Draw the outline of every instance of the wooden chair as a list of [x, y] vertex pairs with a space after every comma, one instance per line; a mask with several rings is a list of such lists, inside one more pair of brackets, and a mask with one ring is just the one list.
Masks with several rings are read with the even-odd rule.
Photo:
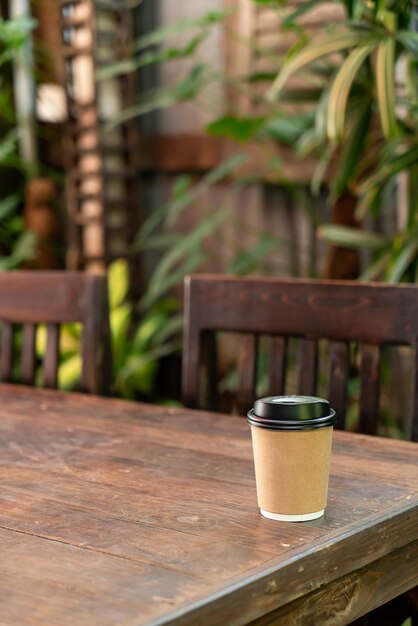
[[[20, 382], [27, 385], [33, 385], [37, 366], [35, 352], [36, 330], [38, 324], [45, 324], [47, 331], [46, 349], [43, 361], [43, 387], [56, 388], [58, 374], [60, 325], [64, 323], [81, 323], [83, 328], [82, 335], [82, 370], [80, 390], [95, 394], [105, 394], [109, 392], [111, 372], [111, 358], [108, 313], [107, 282], [105, 275], [91, 275], [75, 272], [58, 272], [16, 271], [0, 274], [0, 324], [1, 328], [0, 351], [0, 376], [2, 382]], [[19, 380], [14, 380], [14, 339], [15, 325], [22, 325], [21, 375]]]
[[[265, 395], [279, 395], [284, 393], [289, 339], [296, 336], [300, 343], [299, 368], [297, 392], [306, 395], [316, 395], [318, 382], [318, 341], [324, 339], [328, 340], [328, 388], [327, 395], [339, 418], [338, 427], [344, 429], [347, 405], [347, 385], [353, 341], [358, 345], [360, 390], [359, 395], [359, 431], [373, 435], [377, 432], [379, 405], [379, 369], [381, 349], [385, 345], [410, 346], [415, 349], [414, 358], [415, 365], [412, 406], [412, 419], [407, 437], [418, 442], [418, 287], [407, 285], [309, 280], [257, 278], [235, 278], [216, 275], [188, 276], [185, 281], [185, 318], [183, 372], [183, 398], [186, 406], [217, 410], [216, 368], [217, 360], [215, 334], [222, 331], [246, 334], [241, 341], [238, 362], [238, 383], [237, 408], [244, 415], [255, 398], [258, 347], [262, 336], [269, 336], [268, 383]], [[202, 368], [207, 372], [206, 397], [203, 401], [200, 391]]]

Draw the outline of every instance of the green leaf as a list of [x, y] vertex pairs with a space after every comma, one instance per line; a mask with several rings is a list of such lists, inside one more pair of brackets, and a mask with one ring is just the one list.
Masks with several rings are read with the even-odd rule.
[[127, 336], [132, 317], [132, 307], [129, 303], [125, 303], [112, 310], [111, 310], [109, 318], [110, 318], [110, 325], [113, 344], [118, 344], [119, 339]]
[[348, 98], [352, 84], [355, 79], [360, 68], [373, 49], [374, 45], [366, 45], [352, 51], [337, 73], [330, 91], [328, 105], [328, 117], [327, 132], [329, 137], [332, 142], [337, 142], [341, 141], [344, 131], [345, 118]]
[[378, 35], [375, 33], [365, 32], [355, 32], [353, 31], [330, 36], [319, 42], [312, 43], [305, 47], [294, 57], [289, 60], [278, 75], [270, 90], [269, 95], [270, 99], [274, 99], [281, 90], [290, 76], [319, 58], [353, 47], [374, 45], [378, 40]]
[[13, 248], [12, 253], [7, 257], [0, 258], [0, 269], [7, 270], [18, 267], [23, 262], [34, 258], [35, 256], [37, 239], [33, 232], [28, 231], [24, 231], [18, 238]]
[[396, 34], [396, 38], [406, 50], [414, 56], [418, 58], [418, 33], [409, 31], [400, 30]]
[[110, 309], [112, 310], [123, 304], [127, 296], [129, 285], [129, 270], [126, 260], [120, 259], [113, 262], [108, 269], [108, 281], [109, 299]]
[[35, 353], [38, 358], [42, 358], [46, 352], [47, 340], [47, 327], [43, 324], [38, 325], [36, 330], [35, 347]]
[[395, 39], [391, 37], [379, 44], [377, 52], [376, 73], [376, 79], [378, 107], [383, 133], [387, 140], [394, 139], [399, 133], [395, 110], [395, 77]]
[[386, 251], [377, 258], [362, 274], [359, 278], [360, 281], [374, 281], [380, 279], [380, 278], [387, 267], [391, 257], [391, 251]]
[[175, 37], [194, 28], [204, 28], [216, 25], [222, 23], [231, 12], [227, 10], [225, 11], [211, 11], [199, 18], [190, 20], [179, 20], [173, 24], [156, 29], [149, 33], [137, 39], [134, 43], [134, 49], [139, 50], [143, 49], [151, 45], [158, 44], [163, 42], [170, 38]]
[[389, 267], [386, 277], [387, 282], [392, 283], [398, 283], [401, 279], [413, 261], [417, 259], [418, 255], [418, 241], [415, 240], [410, 242], [402, 248], [400, 252], [396, 257], [393, 263]]
[[359, 107], [354, 111], [348, 133], [342, 146], [342, 150], [338, 160], [338, 165], [335, 180], [331, 182], [332, 189], [334, 198], [339, 197], [347, 188], [350, 182], [354, 177], [359, 160], [364, 148], [370, 123], [372, 112], [372, 108], [371, 104], [368, 100], [364, 105]]
[[318, 237], [333, 245], [338, 246], [357, 249], [376, 250], [380, 250], [387, 245], [387, 238], [381, 235], [346, 226], [329, 224], [324, 224], [319, 227], [317, 231]]
[[418, 160], [418, 145], [412, 145], [411, 147], [407, 146], [400, 149], [399, 153], [381, 167], [379, 169], [376, 173], [368, 178], [359, 187], [359, 193], [362, 195], [369, 193], [374, 188], [386, 183], [392, 177], [402, 171], [404, 171], [415, 165]]
[[152, 213], [141, 228], [135, 239], [133, 250], [140, 250], [146, 243], [147, 239], [156, 228], [169, 217], [171, 223], [188, 207], [206, 193], [211, 186], [223, 180], [232, 174], [245, 162], [246, 158], [245, 154], [236, 154], [225, 160], [203, 177], [203, 179], [194, 187], [188, 190], [184, 187], [182, 191], [175, 187], [174, 198], [166, 204]]
[[131, 73], [147, 66], [158, 63], [162, 63], [168, 61], [177, 60], [193, 56], [203, 41], [207, 38], [209, 31], [206, 30], [194, 38], [184, 46], [180, 47], [167, 48], [156, 52], [145, 52], [138, 57], [130, 59], [126, 59], [100, 68], [96, 71], [96, 79], [100, 82], [119, 76]]
[[72, 355], [76, 353], [80, 353], [80, 349], [82, 333], [82, 327], [80, 323], [62, 324], [60, 338], [60, 351], [62, 356], [68, 356]]
[[324, 3], [324, 0], [306, 0], [303, 4], [290, 14], [285, 17], [282, 21], [282, 27], [287, 28], [294, 25], [298, 18], [300, 17], [314, 8], [318, 5]]
[[80, 354], [75, 354], [69, 358], [63, 363], [60, 366], [58, 372], [58, 385], [59, 389], [66, 390], [70, 390], [75, 388], [79, 381], [81, 377], [82, 367], [82, 359]]
[[293, 146], [304, 133], [313, 125], [315, 117], [315, 110], [294, 115], [282, 115], [267, 122], [264, 129], [268, 136], [277, 141]]
[[[154, 271], [150, 280], [148, 289], [141, 301], [141, 308], [148, 308], [159, 297], [175, 284], [178, 279], [196, 269], [205, 257], [201, 248], [203, 240], [215, 232], [226, 218], [228, 214], [228, 209], [223, 209], [215, 212], [212, 216], [201, 221], [189, 234], [185, 235], [180, 244], [170, 250], [161, 258]], [[178, 264], [183, 258], [183, 264], [175, 271]]]
[[311, 191], [314, 196], [318, 196], [331, 160], [334, 150], [332, 146], [328, 144], [324, 149], [321, 155], [314, 172], [311, 182]]
[[262, 236], [254, 247], [243, 251], [237, 255], [231, 264], [228, 270], [228, 273], [239, 275], [244, 275], [259, 269], [261, 263], [269, 253], [278, 248], [278, 241], [276, 237], [269, 233], [262, 234]]
[[231, 116], [225, 116], [216, 120], [207, 126], [206, 131], [213, 135], [227, 137], [242, 142], [246, 142], [253, 137], [262, 126], [263, 126], [265, 119], [264, 117], [240, 118]]
[[21, 195], [18, 193], [14, 193], [1, 200], [0, 201], [0, 221], [5, 219], [11, 215], [18, 206], [21, 201]]
[[172, 86], [148, 92], [145, 97], [136, 104], [128, 107], [108, 122], [105, 127], [105, 131], [110, 132], [119, 125], [130, 120], [156, 110], [163, 109], [178, 103], [193, 99], [201, 90], [207, 86], [209, 79], [206, 73], [207, 65], [200, 63], [191, 69], [189, 73]]
[[163, 326], [161, 326], [159, 330], [157, 330], [152, 340], [152, 345], [155, 346], [163, 345], [166, 341], [174, 336], [177, 336], [183, 327], [183, 314], [178, 314], [173, 316], [166, 320]]
[[19, 133], [17, 129], [12, 129], [4, 136], [0, 142], [0, 163], [7, 161], [10, 156], [15, 152], [19, 136]]

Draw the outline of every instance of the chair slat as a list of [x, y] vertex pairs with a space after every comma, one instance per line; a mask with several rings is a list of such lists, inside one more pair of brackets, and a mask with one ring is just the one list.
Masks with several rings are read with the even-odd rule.
[[285, 391], [286, 363], [287, 339], [283, 337], [271, 337], [269, 346], [270, 352], [268, 375], [268, 395], [283, 395]]
[[47, 341], [43, 364], [44, 378], [44, 386], [48, 388], [57, 388], [58, 378], [59, 354], [59, 348], [60, 326], [57, 324], [47, 324]]
[[332, 408], [336, 411], [338, 420], [335, 427], [344, 431], [347, 405], [347, 383], [349, 375], [349, 346], [348, 342], [332, 341], [329, 347], [329, 372], [328, 376], [329, 386], [328, 397]]
[[314, 396], [316, 394], [317, 382], [318, 358], [318, 347], [316, 341], [309, 339], [305, 339], [301, 341], [300, 354], [300, 361], [298, 387], [298, 393], [304, 395], [310, 395]]
[[367, 434], [376, 434], [377, 430], [379, 403], [379, 376], [380, 350], [378, 346], [364, 343], [360, 345], [361, 357], [360, 382], [360, 432]]
[[257, 368], [258, 335], [244, 335], [240, 343], [240, 348], [238, 358], [238, 381], [237, 408], [240, 414], [245, 414], [251, 407], [254, 401], [255, 395]]
[[11, 382], [12, 378], [13, 358], [13, 328], [12, 324], [3, 322], [1, 328], [1, 351], [0, 366], [1, 382]]
[[35, 351], [36, 329], [36, 324], [25, 324], [23, 327], [23, 343], [21, 364], [22, 370], [22, 383], [28, 385], [33, 385], [35, 373]]
[[[205, 369], [205, 386], [204, 386], [206, 398], [205, 399], [205, 406], [207, 406], [209, 410], [219, 410], [219, 403], [217, 365], [217, 345], [215, 333], [211, 331], [206, 331], [202, 333], [201, 348], [201, 353], [202, 363]], [[200, 363], [198, 363], [196, 367], [196, 371], [199, 372], [200, 368]], [[196, 406], [199, 399], [196, 397]]]

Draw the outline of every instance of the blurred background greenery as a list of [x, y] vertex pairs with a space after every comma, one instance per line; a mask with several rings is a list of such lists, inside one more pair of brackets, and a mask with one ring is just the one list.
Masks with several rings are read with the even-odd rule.
[[[121, 243], [113, 234], [114, 250], [102, 262], [108, 267], [116, 393], [124, 397], [153, 400], [178, 399], [181, 340], [181, 282], [188, 273], [207, 270], [241, 275], [250, 273], [413, 282], [418, 278], [418, 116], [417, 63], [418, 59], [417, 6], [412, 0], [347, 1], [339, 2], [264, 0], [232, 1], [198, 15], [180, 17], [163, 24], [151, 0], [125, 5], [124, 10], [136, 27], [123, 29], [104, 4], [87, 2], [90, 22], [96, 14], [94, 45], [99, 59], [90, 78], [102, 124], [95, 158], [103, 158], [103, 173], [108, 166], [105, 147], [131, 123], [140, 134], [139, 151], [143, 160], [135, 164], [140, 187], [138, 198], [132, 186], [127, 197], [136, 206], [137, 219], [128, 218], [134, 232]], [[72, 214], [61, 186], [75, 175], [57, 139], [66, 134], [66, 119], [45, 122], [35, 115], [31, 127], [22, 126], [15, 104], [18, 69], [37, 87], [49, 84], [48, 69], [52, 64], [41, 1], [27, 15], [12, 16], [3, 1], [0, 22], [0, 269], [5, 270], [21, 267], [70, 267], [89, 269], [70, 240], [91, 218]], [[186, 128], [197, 109], [201, 125], [195, 149], [184, 167], [173, 168], [169, 159], [164, 176], [150, 163], [160, 147], [153, 128], [160, 122]], [[60, 386], [73, 389], [79, 374], [79, 328], [70, 325], [63, 334]], [[177, 142], [167, 132], [162, 139], [162, 153], [173, 159], [195, 139], [184, 132]], [[74, 47], [79, 32], [65, 22], [77, 23], [74, 14], [58, 16], [60, 35]], [[82, 88], [70, 83], [63, 49], [62, 87], [69, 107]], [[122, 29], [124, 55], [110, 54], [112, 30]], [[54, 191], [43, 192], [32, 202], [35, 180], [52, 180]], [[25, 151], [25, 136], [32, 131], [38, 146], [35, 162]], [[125, 85], [130, 84], [129, 99], [118, 99], [117, 85]], [[255, 196], [263, 207], [253, 220], [249, 206]], [[220, 42], [229, 51], [229, 62], [218, 64]], [[234, 385], [234, 374], [225, 366], [225, 390]], [[353, 354], [352, 405], [356, 397], [356, 360]], [[35, 63], [25, 62], [30, 40]], [[38, 335], [38, 355], [43, 353], [45, 337]], [[385, 360], [389, 380], [393, 355]], [[250, 15], [256, 26], [242, 30]], [[119, 223], [117, 210], [108, 219]], [[62, 215], [72, 228], [62, 228]], [[102, 184], [111, 187], [110, 178], [103, 177]], [[91, 235], [77, 239], [84, 246]], [[108, 22], [101, 35], [103, 14]]]

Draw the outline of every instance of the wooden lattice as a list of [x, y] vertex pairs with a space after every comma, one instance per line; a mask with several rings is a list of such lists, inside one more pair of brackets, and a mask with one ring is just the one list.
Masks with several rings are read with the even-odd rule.
[[96, 69], [128, 57], [129, 26], [132, 21], [131, 13], [123, 1], [61, 0], [62, 30], [69, 118], [67, 126], [65, 155], [66, 169], [66, 200], [69, 223], [69, 242], [67, 265], [70, 269], [83, 269], [92, 270], [105, 268], [114, 258], [130, 257], [130, 243], [137, 228], [139, 217], [139, 202], [136, 139], [135, 129], [132, 124], [121, 125], [110, 132], [106, 132], [106, 125], [112, 117], [129, 104], [132, 90], [129, 79], [125, 77], [113, 78], [100, 83], [96, 79]]

